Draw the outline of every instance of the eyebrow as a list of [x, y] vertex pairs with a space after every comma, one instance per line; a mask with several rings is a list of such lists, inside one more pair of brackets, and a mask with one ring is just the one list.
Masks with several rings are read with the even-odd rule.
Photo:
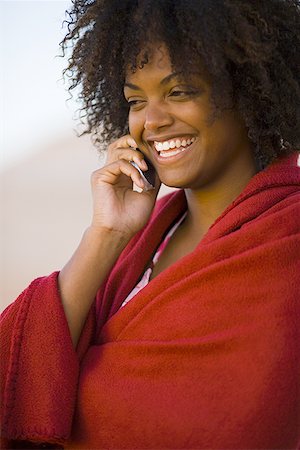
[[[165, 85], [169, 83], [173, 78], [178, 78], [176, 77], [182, 76], [182, 72], [174, 72], [162, 79], [160, 82], [161, 85]], [[131, 83], [125, 82], [124, 84], [124, 88], [127, 87], [131, 88], [133, 90], [140, 90], [142, 89], [138, 86]]]

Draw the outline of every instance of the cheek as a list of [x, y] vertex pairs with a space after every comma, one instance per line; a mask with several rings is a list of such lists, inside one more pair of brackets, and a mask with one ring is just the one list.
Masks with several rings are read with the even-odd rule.
[[144, 128], [144, 122], [141, 114], [133, 113], [129, 113], [128, 119], [129, 131], [133, 138], [136, 139], [141, 139]]
[[208, 122], [210, 114], [210, 109], [207, 104], [203, 101], [197, 101], [189, 103], [182, 103], [181, 105], [177, 105], [176, 112], [174, 112], [174, 116], [181, 122], [185, 123], [190, 126], [196, 129], [202, 130], [208, 127]]

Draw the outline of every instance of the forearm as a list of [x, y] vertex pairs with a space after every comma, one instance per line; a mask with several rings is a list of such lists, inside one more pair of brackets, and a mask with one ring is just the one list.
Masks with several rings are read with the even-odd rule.
[[92, 303], [99, 288], [106, 278], [113, 265], [128, 241], [121, 234], [105, 230], [95, 230], [89, 227], [85, 232], [81, 241], [77, 249], [71, 259], [61, 271], [59, 277], [59, 283], [62, 302], [69, 327], [74, 346], [76, 346], [88, 313]]
[[147, 222], [153, 209], [160, 184], [157, 180], [155, 189], [139, 193], [132, 189], [134, 183], [143, 190], [144, 184], [138, 170], [129, 161], [134, 161], [142, 171], [148, 168], [141, 153], [130, 146], [135, 144], [130, 135], [125, 135], [109, 146], [107, 164], [93, 173], [91, 179], [93, 198], [93, 215], [91, 225], [86, 231], [78, 248], [71, 259], [62, 270], [59, 277], [59, 284], [63, 305], [74, 345], [76, 346], [91, 305], [99, 288], [106, 278], [116, 260], [128, 242]]

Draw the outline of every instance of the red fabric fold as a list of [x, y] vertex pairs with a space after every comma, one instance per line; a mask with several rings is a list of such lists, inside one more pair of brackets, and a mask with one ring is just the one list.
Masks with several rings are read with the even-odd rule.
[[[1, 365], [2, 419], [2, 436], [6, 439], [25, 439], [52, 442], [61, 442], [68, 438], [70, 434], [75, 403], [79, 369], [79, 359], [73, 348], [71, 338], [58, 291], [56, 271], [52, 276], [35, 279], [19, 298], [3, 312], [1, 324], [1, 353], [2, 361]], [[83, 352], [89, 340], [92, 328], [92, 319], [89, 318], [80, 346], [79, 352]]]
[[64, 448], [191, 449], [276, 449], [297, 449], [300, 443], [300, 310], [298, 281], [300, 240], [300, 177], [296, 154], [279, 161], [255, 176], [241, 194], [216, 221], [194, 251], [157, 276], [123, 308], [118, 308], [135, 284], [165, 233], [186, 208], [185, 194], [181, 191], [171, 194], [159, 202], [148, 224], [125, 249], [97, 297], [95, 313], [91, 312], [80, 342], [81, 363], [73, 349], [60, 302], [54, 275], [37, 281], [4, 313], [5, 333], [5, 396], [4, 437], [12, 439], [38, 439], [64, 443]]

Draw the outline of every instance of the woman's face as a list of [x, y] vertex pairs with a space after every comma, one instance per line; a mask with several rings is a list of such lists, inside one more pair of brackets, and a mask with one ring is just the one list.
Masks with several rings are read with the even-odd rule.
[[224, 177], [227, 172], [231, 174], [232, 182], [235, 176], [239, 179], [243, 170], [248, 172], [254, 164], [250, 143], [245, 126], [235, 113], [231, 111], [222, 113], [213, 123], [208, 123], [212, 111], [210, 96], [211, 89], [209, 79], [205, 79], [196, 72], [187, 80], [183, 80], [180, 75], [173, 72], [170, 61], [168, 51], [163, 44], [154, 49], [151, 59], [142, 69], [138, 69], [134, 74], [128, 71], [124, 88], [124, 94], [130, 106], [129, 119], [129, 129], [131, 135], [144, 155], [152, 162], [162, 182], [169, 186], [194, 189], [199, 189], [208, 184], [213, 183]]

